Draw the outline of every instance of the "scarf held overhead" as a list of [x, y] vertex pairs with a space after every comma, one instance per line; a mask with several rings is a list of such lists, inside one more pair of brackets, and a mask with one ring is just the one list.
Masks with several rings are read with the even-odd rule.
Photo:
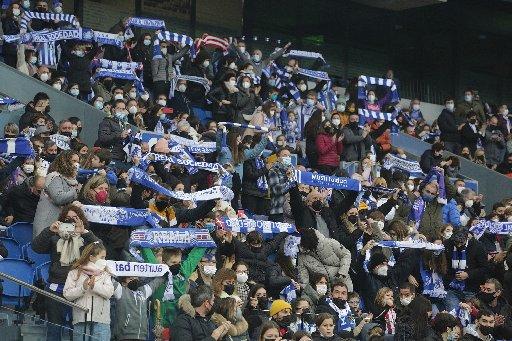
[[224, 230], [228, 230], [232, 232], [238, 233], [242, 233], [246, 234], [252, 231], [257, 231], [262, 234], [267, 235], [277, 234], [283, 232], [290, 234], [297, 232], [296, 227], [292, 224], [277, 222], [259, 220], [247, 219], [231, 219], [224, 217], [216, 220], [216, 224], [219, 229]]
[[83, 209], [85, 215], [89, 222], [108, 225], [113, 225], [131, 227], [143, 226], [147, 224], [153, 227], [158, 227], [159, 217], [155, 214], [145, 209], [138, 209], [117, 207], [113, 207], [89, 205], [83, 205], [82, 209]]
[[161, 247], [170, 247], [183, 249], [187, 249], [195, 247], [215, 248], [216, 246], [207, 229], [187, 228], [166, 228], [164, 229], [136, 230], [131, 233], [130, 242], [130, 247], [154, 248]]
[[47, 21], [64, 21], [69, 23], [76, 28], [81, 27], [77, 19], [74, 14], [55, 13], [39, 12], [25, 11], [22, 16], [20, 22], [20, 32], [25, 33], [27, 29], [29, 22], [33, 19], [37, 19]]
[[361, 183], [356, 180], [342, 177], [330, 176], [322, 174], [303, 171], [295, 170], [295, 180], [297, 183], [310, 185], [315, 187], [330, 188], [342, 190], [361, 191]]

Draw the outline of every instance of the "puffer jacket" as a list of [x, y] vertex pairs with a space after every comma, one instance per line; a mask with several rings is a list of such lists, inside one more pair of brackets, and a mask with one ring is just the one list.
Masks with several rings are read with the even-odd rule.
[[[110, 324], [110, 298], [113, 294], [114, 288], [110, 274], [105, 271], [95, 277], [94, 288], [85, 290], [83, 287], [84, 282], [91, 277], [79, 269], [74, 269], [69, 272], [64, 286], [63, 295], [66, 299], [84, 307], [88, 307], [92, 313], [92, 318], [89, 314], [86, 320], [101, 323]], [[82, 310], [73, 307], [73, 324], [85, 322], [85, 316]], [[95, 265], [89, 262], [88, 266], [92, 267]]]
[[174, 77], [175, 73], [173, 66], [173, 63], [177, 60], [181, 58], [187, 53], [190, 48], [188, 45], [179, 51], [175, 54], [167, 54], [161, 58], [153, 59], [151, 65], [151, 70], [154, 82], [159, 81], [170, 81]]
[[178, 305], [181, 308], [182, 312], [176, 319], [174, 324], [171, 328], [173, 332], [173, 340], [187, 341], [198, 340], [214, 340], [211, 336], [212, 333], [217, 327], [211, 319], [212, 318], [197, 316], [195, 311], [190, 302], [190, 295], [184, 295], [179, 298]]
[[99, 125], [98, 134], [98, 138], [96, 142], [95, 141], [95, 146], [105, 148], [111, 150], [112, 160], [125, 160], [126, 154], [123, 149], [123, 140], [121, 137], [123, 130], [122, 124], [115, 118], [105, 117]]
[[297, 265], [300, 283], [306, 284], [309, 283], [309, 276], [314, 273], [318, 273], [326, 275], [331, 283], [337, 278], [342, 278], [347, 287], [349, 292], [353, 290], [352, 281], [348, 273], [351, 261], [351, 252], [334, 239], [325, 237], [320, 232], [315, 231], [318, 241], [317, 249], [314, 251], [299, 252], [297, 261]]
[[[231, 326], [230, 326], [226, 335], [224, 339], [228, 340], [237, 341], [249, 341], [248, 327], [248, 323], [243, 316], [242, 319], [235, 322], [231, 321]], [[218, 313], [214, 313], [210, 319], [217, 325], [215, 326], [220, 326], [224, 322], [229, 321], [225, 317]]]
[[343, 144], [335, 140], [333, 143], [333, 136], [328, 134], [322, 133], [317, 136], [316, 141], [316, 146], [318, 157], [317, 161], [317, 165], [324, 165], [336, 167], [339, 166], [340, 160], [340, 155], [343, 149]]

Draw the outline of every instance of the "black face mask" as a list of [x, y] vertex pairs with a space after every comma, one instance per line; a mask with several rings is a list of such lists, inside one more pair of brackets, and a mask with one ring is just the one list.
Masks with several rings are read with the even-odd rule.
[[178, 275], [180, 270], [181, 265], [179, 264], [174, 264], [170, 266], [169, 265], [169, 270], [172, 274], [174, 276]]
[[479, 292], [477, 295], [477, 298], [483, 302], [483, 303], [488, 304], [493, 301], [496, 297], [494, 297], [494, 294], [496, 293]]
[[315, 200], [311, 205], [312, 209], [316, 211], [316, 212], [320, 212], [322, 210], [323, 206], [321, 201], [319, 200]]
[[263, 247], [259, 246], [251, 246], [253, 245], [250, 246], [251, 250], [255, 253], [257, 253], [261, 252], [261, 248]]
[[476, 119], [471, 119], [468, 121], [472, 124], [476, 124], [477, 119], [476, 121]]
[[16, 135], [8, 134], [4, 134], [4, 137], [7, 138], [16, 138]]
[[224, 285], [224, 290], [228, 295], [232, 295], [234, 293], [235, 287], [233, 284], [228, 284]]
[[484, 335], [491, 335], [494, 331], [494, 327], [484, 326], [479, 326], [478, 328], [480, 332]]
[[168, 201], [166, 200], [155, 200], [155, 206], [159, 211], [163, 211], [168, 205]]
[[333, 298], [332, 300], [333, 302], [338, 308], [343, 309], [344, 309], [346, 304], [346, 300], [345, 300], [338, 298]]
[[60, 134], [64, 136], [71, 137], [72, 136], [72, 132], [61, 132]]
[[292, 320], [292, 316], [290, 315], [286, 316], [284, 316], [281, 321], [276, 321], [279, 326], [282, 327], [287, 327], [291, 324]]
[[129, 289], [133, 291], [137, 291], [137, 290], [141, 285], [141, 283], [139, 279], [132, 279], [127, 285], [128, 289]]
[[306, 197], [309, 193], [304, 191], [299, 191], [299, 193], [302, 197]]
[[53, 162], [55, 160], [56, 156], [56, 154], [47, 154], [44, 158], [45, 160], [49, 162]]
[[49, 113], [51, 109], [50, 106], [51, 105], [49, 105], [45, 108], [44, 113]]
[[77, 136], [79, 136], [82, 130], [82, 127], [77, 127]]
[[354, 129], [358, 128], [358, 122], [349, 122], [348, 126], [350, 127], [348, 128]]
[[258, 302], [258, 306], [260, 310], [264, 310], [268, 309], [268, 302], [269, 302], [267, 297], [259, 297], [257, 298]]
[[358, 216], [356, 215], [348, 215], [347, 218], [348, 221], [353, 224], [356, 224], [358, 220]]

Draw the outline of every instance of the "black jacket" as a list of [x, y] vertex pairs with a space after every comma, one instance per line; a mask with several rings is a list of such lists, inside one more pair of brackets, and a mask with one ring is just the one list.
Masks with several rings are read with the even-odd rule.
[[[68, 273], [71, 269], [71, 266], [62, 266], [60, 262], [60, 253], [57, 252], [57, 243], [60, 238], [58, 234], [51, 231], [49, 227], [47, 227], [38, 235], [32, 240], [32, 247], [35, 252], [41, 254], [50, 254], [51, 263], [49, 273], [49, 283], [65, 284]], [[82, 235], [83, 241], [83, 245], [80, 249], [81, 253], [88, 244], [99, 240], [92, 232], [88, 232]]]
[[13, 216], [14, 218], [13, 222], [33, 222], [40, 196], [33, 193], [28, 185], [26, 181], [18, 185], [13, 187], [6, 193], [3, 199], [2, 208], [5, 213], [5, 216]]
[[469, 123], [466, 123], [463, 127], [461, 131], [461, 143], [463, 147], [467, 147], [470, 149], [470, 153], [472, 154], [476, 151], [478, 139], [482, 137], [478, 132], [474, 132]]
[[[487, 258], [487, 254], [481, 242], [475, 239], [470, 239], [466, 251], [466, 267], [465, 271], [470, 276], [465, 280], [466, 286], [466, 291], [479, 292], [479, 286], [484, 283], [489, 276], [489, 264]], [[445, 288], [449, 288], [449, 284], [455, 277], [455, 271], [452, 267], [452, 253], [454, 246], [453, 242], [450, 239], [445, 242], [446, 255], [448, 270], [446, 276], [444, 276], [444, 284]]]
[[79, 57], [71, 52], [69, 46], [63, 49], [64, 55], [63, 57], [67, 60], [69, 64], [69, 68], [67, 74], [68, 85], [69, 84], [77, 83], [81, 92], [87, 92], [91, 91], [91, 68], [90, 66], [91, 62], [99, 50], [96, 44], [93, 48], [82, 57]]
[[[207, 99], [212, 102], [212, 110], [216, 117], [220, 117], [229, 121], [233, 121], [234, 109], [233, 111], [234, 105], [234, 95], [229, 93], [229, 92], [223, 83], [210, 91], [207, 95]], [[232, 103], [228, 105], [220, 103], [223, 100], [227, 100]]]
[[29, 102], [27, 106], [25, 108], [25, 113], [21, 115], [21, 116], [19, 120], [19, 130], [21, 131], [28, 127], [29, 127], [33, 126], [31, 125], [33, 117], [37, 114], [42, 114], [44, 115], [46, 120], [50, 120], [53, 124], [53, 131], [55, 132], [57, 128], [55, 121], [50, 115], [49, 112], [49, 105], [47, 108], [48, 110], [43, 113], [38, 112], [34, 108], [34, 104], [36, 103], [30, 102]]
[[177, 115], [183, 113], [188, 113], [189, 115], [193, 114], [191, 107], [190, 101], [184, 93], [177, 91], [175, 91], [174, 96], [169, 101], [169, 106], [174, 109], [173, 110], [174, 115]]
[[126, 154], [123, 149], [123, 139], [121, 135], [124, 130], [120, 123], [117, 119], [109, 117], [105, 117], [99, 125], [98, 134], [98, 138], [94, 145], [111, 150], [112, 160], [125, 160]]
[[260, 169], [257, 168], [256, 163], [256, 159], [249, 159], [244, 161], [243, 165], [242, 194], [250, 195], [263, 198], [267, 196], [267, 191], [261, 191], [258, 189], [257, 182], [258, 178], [264, 176], [266, 177], [268, 173], [268, 169], [264, 166]]
[[428, 174], [433, 167], [439, 166], [441, 161], [442, 161], [442, 156], [435, 156], [432, 150], [430, 149], [429, 149], [424, 151], [424, 152], [421, 156], [420, 161], [419, 163], [421, 168], [424, 173]]
[[172, 327], [173, 335], [173, 340], [186, 341], [211, 341], [215, 340], [211, 337], [212, 332], [218, 327], [208, 318], [202, 317], [197, 315], [193, 317], [185, 313], [181, 313], [176, 319]]
[[461, 143], [461, 136], [458, 127], [460, 123], [454, 113], [451, 112], [444, 108], [438, 118], [438, 123], [441, 133], [440, 137], [442, 141], [448, 142], [452, 142]]

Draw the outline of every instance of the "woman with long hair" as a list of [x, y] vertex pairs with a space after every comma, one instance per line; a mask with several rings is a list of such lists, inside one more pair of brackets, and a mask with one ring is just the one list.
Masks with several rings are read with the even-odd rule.
[[63, 290], [63, 294], [65, 298], [77, 304], [88, 308], [90, 312], [86, 317], [82, 310], [73, 308], [73, 323], [74, 331], [73, 340], [81, 340], [84, 332], [98, 340], [106, 341], [110, 341], [110, 298], [114, 292], [114, 287], [109, 273], [106, 267], [106, 250], [101, 242], [93, 242], [85, 247], [79, 259], [73, 264], [72, 269], [68, 274]]
[[320, 173], [328, 175], [331, 175], [338, 169], [343, 146], [342, 142], [343, 138], [343, 134], [340, 135], [336, 134], [333, 125], [329, 120], [325, 120], [322, 124], [315, 141], [318, 155], [317, 164], [317, 168]]
[[35, 237], [44, 229], [52, 224], [58, 217], [62, 207], [71, 203], [77, 200], [81, 186], [76, 179], [79, 166], [79, 157], [78, 153], [72, 150], [61, 151], [49, 167], [44, 189], [40, 197], [33, 223], [33, 233]]
[[[22, 10], [22, 8], [18, 1], [12, 1], [5, 12], [5, 17], [2, 18], [2, 30], [4, 35], [16, 35], [20, 33], [20, 21]], [[15, 68], [17, 63], [17, 48], [18, 44], [16, 42], [12, 43], [3, 42], [3, 48], [4, 62], [11, 67]]]
[[409, 305], [405, 306], [399, 317], [397, 318], [396, 325], [396, 332], [393, 340], [401, 341], [412, 340], [422, 340], [433, 333], [430, 326], [430, 319], [432, 312], [432, 303], [426, 298], [420, 295], [416, 295]]
[[393, 295], [393, 291], [388, 287], [382, 287], [377, 293], [374, 302], [375, 311], [373, 313], [374, 318], [374, 322], [379, 324], [383, 329], [387, 335], [395, 335], [395, 326], [397, 314], [395, 310], [394, 300]]
[[306, 145], [306, 156], [308, 160], [308, 163], [311, 168], [316, 168], [318, 156], [316, 144], [316, 139], [320, 129], [323, 120], [324, 114], [321, 110], [315, 110], [315, 111], [307, 122], [304, 127], [304, 137]]
[[248, 331], [248, 324], [242, 314], [242, 311], [240, 305], [236, 299], [232, 297], [224, 297], [216, 300], [214, 309], [215, 311], [212, 316], [211, 319], [218, 327], [228, 320], [231, 324], [226, 335], [228, 337], [233, 341], [238, 341], [249, 340]]
[[258, 341], [266, 341], [280, 339], [279, 331], [279, 327], [275, 322], [271, 321], [266, 321], [266, 322], [262, 324], [260, 332], [258, 337]]

